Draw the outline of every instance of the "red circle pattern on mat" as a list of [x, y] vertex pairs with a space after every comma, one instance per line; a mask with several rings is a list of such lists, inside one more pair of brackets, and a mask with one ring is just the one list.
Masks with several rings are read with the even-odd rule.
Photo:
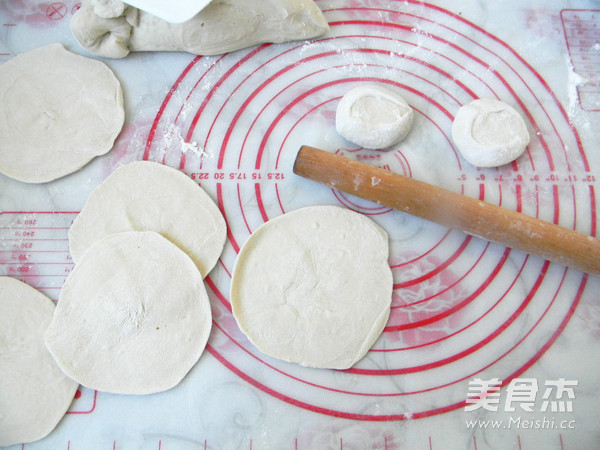
[[[582, 144], [563, 107], [542, 77], [508, 45], [452, 12], [415, 1], [382, 1], [365, 8], [359, 2], [317, 1], [331, 26], [331, 33], [315, 41], [260, 46], [218, 57], [194, 57], [166, 96], [148, 137], [144, 158], [159, 161], [185, 171], [213, 196], [228, 221], [228, 243], [217, 268], [206, 278], [214, 304], [214, 330], [207, 349], [220, 362], [257, 388], [293, 405], [328, 415], [359, 420], [380, 421], [425, 417], [464, 407], [470, 378], [500, 378], [504, 385], [525, 372], [552, 345], [569, 320], [586, 286], [586, 275], [364, 201], [297, 177], [290, 170], [300, 145], [306, 144], [330, 150], [468, 195], [591, 234], [596, 235], [595, 193]], [[231, 314], [229, 294], [232, 266], [241, 245], [259, 225], [285, 212], [312, 204], [338, 204], [369, 215], [390, 233], [394, 292], [391, 316], [383, 334], [367, 356], [347, 372], [309, 369], [268, 358], [255, 349], [240, 332]], [[477, 169], [462, 161], [448, 134], [457, 107], [481, 97], [499, 98], [521, 110], [533, 138], [526, 154], [515, 163], [496, 169]], [[415, 122], [408, 139], [386, 152], [355, 148], [335, 133], [336, 102], [352, 87], [372, 82], [400, 92], [415, 110]]]

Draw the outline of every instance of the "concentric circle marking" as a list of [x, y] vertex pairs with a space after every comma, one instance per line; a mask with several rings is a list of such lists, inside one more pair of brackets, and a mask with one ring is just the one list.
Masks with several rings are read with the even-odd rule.
[[[552, 345], [569, 320], [586, 286], [586, 275], [339, 193], [294, 176], [290, 168], [300, 146], [305, 144], [345, 154], [442, 187], [588, 233], [596, 235], [595, 192], [581, 140], [558, 99], [540, 75], [509, 46], [477, 26], [439, 7], [410, 0], [379, 2], [378, 8], [350, 6], [343, 0], [318, 0], [330, 24], [332, 32], [315, 42], [266, 45], [218, 57], [193, 59], [165, 98], [150, 133], [144, 158], [158, 160], [185, 170], [216, 199], [227, 220], [229, 241], [218, 267], [206, 280], [214, 298], [214, 332], [207, 348], [214, 357], [255, 387], [298, 407], [332, 416], [375, 421], [426, 417], [463, 407], [466, 399], [467, 381], [474, 376], [502, 379], [504, 384], [523, 373]], [[389, 232], [395, 288], [391, 316], [383, 335], [365, 359], [350, 370], [342, 372], [312, 370], [274, 360], [258, 352], [237, 329], [228, 301], [231, 270], [240, 246], [260, 224], [287, 211], [314, 204], [341, 204], [369, 215]], [[511, 103], [523, 113], [533, 137], [526, 154], [515, 163], [496, 169], [475, 169], [460, 159], [448, 136], [454, 113], [459, 107], [477, 97], [495, 97]], [[417, 112], [413, 130], [404, 142], [384, 153], [354, 148], [335, 133], [335, 109], [341, 96], [351, 88], [365, 82], [384, 84], [399, 91]], [[201, 152], [186, 151], [194, 141]]]

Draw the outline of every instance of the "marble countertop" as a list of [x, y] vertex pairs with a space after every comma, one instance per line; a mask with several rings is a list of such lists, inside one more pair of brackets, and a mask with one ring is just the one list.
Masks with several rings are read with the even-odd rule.
[[[118, 166], [145, 158], [179, 168], [200, 184], [218, 204], [229, 223], [228, 241], [218, 265], [205, 280], [213, 308], [213, 328], [206, 351], [182, 383], [168, 392], [145, 396], [113, 395], [82, 388], [59, 426], [45, 440], [13, 448], [52, 449], [284, 449], [595, 449], [600, 445], [600, 427], [596, 415], [600, 394], [600, 334], [599, 277], [582, 273], [361, 200], [295, 176], [290, 168], [300, 146], [306, 144], [354, 158], [591, 235], [597, 235], [598, 187], [600, 172], [600, 3], [596, 1], [511, 1], [316, 0], [331, 26], [331, 32], [313, 41], [260, 46], [209, 58], [180, 53], [137, 53], [120, 60], [103, 60], [123, 83], [127, 122], [112, 151], [69, 176], [43, 185], [24, 184], [0, 175], [0, 274], [18, 277], [56, 300], [73, 265], [68, 250], [67, 229], [92, 190]], [[236, 326], [229, 302], [231, 270], [240, 246], [260, 224], [285, 212], [316, 203], [339, 205], [367, 214], [389, 232], [394, 286], [391, 316], [383, 334], [366, 357], [349, 371], [310, 370], [269, 358], [252, 346]], [[532, 139], [527, 151], [516, 163], [493, 169], [475, 169], [461, 158], [450, 140], [450, 123], [459, 106], [479, 97], [499, 98], [515, 107], [525, 117]], [[335, 133], [335, 106], [345, 91], [364, 83], [378, 83], [399, 91], [417, 112], [408, 139], [386, 152], [358, 149]], [[0, 3], [0, 62], [42, 45], [59, 42], [76, 53], [87, 55], [69, 32], [69, 20], [79, 3], [6, 0]], [[473, 401], [483, 389], [493, 392], [483, 401]]]

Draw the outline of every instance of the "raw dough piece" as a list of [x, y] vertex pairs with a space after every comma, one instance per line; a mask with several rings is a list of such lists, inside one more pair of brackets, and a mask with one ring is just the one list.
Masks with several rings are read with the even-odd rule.
[[126, 231], [154, 231], [161, 234], [179, 247], [195, 262], [203, 277], [207, 275], [216, 263], [223, 249], [226, 238], [226, 224], [221, 212], [206, 192], [182, 172], [155, 162], [137, 161], [118, 168], [101, 184], [91, 193], [84, 207], [73, 223], [69, 231], [69, 242], [71, 254], [75, 263], [79, 262], [83, 253], [95, 242], [111, 234]]
[[35, 289], [13, 278], [0, 276], [0, 443], [0, 447], [31, 442], [44, 438], [53, 430], [69, 408], [78, 387], [77, 383], [66, 376], [58, 366], [44, 344], [43, 333], [53, 317], [55, 306], [51, 300]]
[[477, 99], [459, 109], [453, 122], [451, 130], [454, 143], [465, 159], [470, 163], [479, 167], [494, 167], [504, 165], [518, 158], [525, 150], [530, 141], [530, 137], [525, 122], [516, 110], [509, 105], [501, 101], [493, 99]]
[[139, 232], [131, 231], [112, 235], [92, 245], [72, 271], [62, 288], [54, 317], [44, 336], [48, 348], [64, 372], [84, 386], [106, 392], [129, 394], [147, 394], [167, 390], [178, 384], [198, 360], [206, 344], [212, 324], [210, 303], [202, 279], [193, 262], [173, 244], [155, 232]]
[[124, 123], [123, 96], [119, 81], [104, 63], [69, 52], [60, 44], [53, 44], [16, 56], [0, 66], [0, 172], [21, 181], [35, 183], [47, 182], [69, 174], [81, 168], [96, 156], [105, 154], [111, 149]]
[[405, 138], [410, 130], [413, 119], [413, 110], [401, 96], [393, 91], [376, 85], [363, 85], [352, 89], [345, 94], [339, 103], [336, 112], [336, 128], [338, 133], [347, 140], [359, 146], [370, 149], [384, 149], [396, 144]]
[[192, 19], [180, 24], [174, 24], [115, 0], [111, 1], [112, 7], [108, 8], [103, 1], [86, 0], [74, 15], [71, 22], [71, 30], [82, 46], [91, 52], [104, 57], [119, 58], [127, 56], [130, 51], [183, 51], [200, 55], [216, 55], [267, 42], [278, 43], [294, 40], [312, 39], [330, 30], [328, 24], [320, 10], [312, 0], [214, 0]]
[[389, 316], [393, 283], [391, 271], [388, 262], [388, 237], [383, 229], [363, 215], [336, 206], [315, 206], [297, 210], [271, 220], [259, 227], [244, 244], [236, 260], [232, 277], [231, 299], [234, 316], [240, 328], [257, 348], [270, 356], [311, 367], [341, 369], [349, 368], [364, 356], [379, 336]]

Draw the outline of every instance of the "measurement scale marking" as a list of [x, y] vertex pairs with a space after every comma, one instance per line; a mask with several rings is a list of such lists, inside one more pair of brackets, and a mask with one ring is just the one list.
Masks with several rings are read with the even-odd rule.
[[567, 48], [574, 72], [582, 76], [583, 81], [576, 86], [581, 107], [588, 111], [600, 111], [600, 79], [597, 68], [600, 63], [600, 10], [561, 10], [561, 16]]
[[38, 211], [13, 211], [0, 214], [0, 263], [0, 275], [12, 276], [26, 283], [48, 295], [52, 300], [56, 301], [58, 293], [74, 266], [68, 247], [68, 232], [70, 224], [78, 212]]

